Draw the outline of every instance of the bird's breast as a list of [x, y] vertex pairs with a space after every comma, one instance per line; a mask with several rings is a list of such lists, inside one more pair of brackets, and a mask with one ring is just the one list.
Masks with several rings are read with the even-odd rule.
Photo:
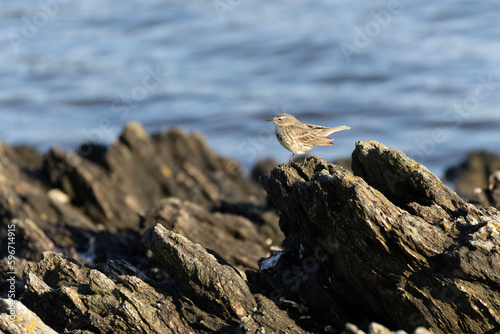
[[297, 154], [301, 154], [305, 153], [310, 150], [314, 146], [305, 144], [293, 136], [292, 130], [285, 127], [276, 127], [275, 131], [276, 137], [280, 144], [288, 150], [292, 152]]

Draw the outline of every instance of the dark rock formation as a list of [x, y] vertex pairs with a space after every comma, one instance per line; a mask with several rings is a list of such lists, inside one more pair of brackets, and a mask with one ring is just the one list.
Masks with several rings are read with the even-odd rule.
[[124, 261], [110, 261], [93, 267], [83, 266], [75, 260], [53, 252], [45, 252], [43, 260], [38, 263], [26, 266], [24, 275], [27, 288], [21, 299], [23, 303], [38, 315], [47, 324], [59, 332], [69, 332], [79, 330], [85, 330], [95, 333], [127, 332], [146, 333], [187, 333], [189, 328], [185, 320], [177, 316], [178, 312], [170, 293], [167, 289], [155, 283]]
[[[184, 231], [198, 234], [196, 241], [224, 254], [230, 255], [230, 246], [239, 250], [227, 258], [240, 268], [256, 268], [256, 259], [267, 254], [271, 243], [278, 246], [282, 239], [275, 213], [266, 207], [266, 195], [258, 184], [246, 180], [237, 161], [220, 157], [209, 149], [204, 138], [198, 134], [188, 134], [176, 128], [150, 137], [139, 124], [132, 123], [127, 126], [118, 140], [108, 148], [95, 144], [83, 144], [78, 154], [54, 148], [44, 156], [27, 147], [10, 147], [0, 142], [0, 236], [3, 242], [9, 232], [7, 226], [14, 226], [16, 258], [25, 261], [39, 261], [42, 251], [58, 251], [81, 262], [103, 262], [109, 259], [125, 259], [156, 279], [163, 279], [168, 275], [159, 268], [159, 262], [147, 255], [147, 250], [140, 242], [146, 213], [159, 206], [162, 199], [169, 197], [174, 201], [182, 200], [182, 207], [196, 208], [196, 214], [186, 209], [178, 211], [186, 213], [182, 222], [196, 228]], [[7, 247], [1, 247], [0, 259], [7, 257]], [[174, 217], [167, 217], [169, 223], [176, 224]], [[0, 282], [8, 277], [0, 272]], [[234, 226], [246, 226], [245, 232]], [[230, 235], [237, 244], [228, 242]], [[196, 227], [198, 221], [207, 222]], [[16, 284], [22, 288], [22, 280]], [[2, 296], [7, 296], [2, 287]]]
[[282, 299], [292, 300], [303, 309], [311, 310], [310, 318], [318, 323], [329, 323], [340, 329], [347, 322], [360, 322], [360, 314], [367, 319], [410, 331], [420, 326], [429, 327], [434, 333], [493, 333], [500, 329], [500, 213], [492, 208], [480, 210], [465, 202], [425, 168], [398, 151], [375, 142], [358, 142], [352, 157], [353, 173], [314, 157], [304, 166], [281, 165], [260, 180], [281, 214], [280, 225], [285, 234], [286, 250], [275, 264], [264, 271], [249, 276], [255, 285]]
[[143, 241], [148, 248], [156, 254], [167, 269], [169, 273], [179, 284], [185, 295], [189, 298], [199, 307], [207, 311], [213, 310], [223, 315], [223, 318], [233, 318], [240, 319], [251, 314], [257, 305], [246, 283], [236, 270], [232, 267], [216, 253], [211, 254], [200, 245], [191, 243], [188, 239], [166, 229], [159, 224], [146, 231]]
[[282, 310], [266, 297], [258, 293], [252, 293], [245, 280], [240, 276], [239, 272], [228, 263], [217, 253], [209, 251], [160, 225], [156, 225], [145, 232], [143, 241], [152, 252], [160, 258], [166, 269], [176, 281], [182, 292], [183, 313], [191, 324], [193, 329], [232, 333], [306, 333]]
[[26, 266], [24, 274], [27, 289], [21, 300], [45, 322], [58, 332], [79, 333], [86, 331], [94, 333], [188, 333], [192, 332], [201, 333], [305, 333], [288, 315], [265, 296], [252, 293], [239, 272], [214, 252], [210, 252], [180, 235], [166, 229], [161, 225], [156, 225], [145, 232], [144, 242], [160, 259], [173, 279], [167, 284], [158, 284], [124, 261], [112, 260], [93, 266], [83, 266], [75, 260], [53, 252], [44, 252], [42, 261]]
[[456, 190], [459, 195], [480, 207], [493, 206], [500, 208], [500, 156], [492, 153], [481, 151], [483, 152], [470, 152], [467, 159], [458, 166], [448, 168], [446, 172], [446, 179], [453, 182]]
[[[5, 246], [0, 251], [0, 279], [3, 297], [13, 288], [16, 299], [26, 289], [17, 305], [24, 312], [17, 322], [0, 327], [3, 332], [16, 333], [31, 326], [67, 333], [215, 333], [386, 333], [389, 328], [424, 334], [427, 327], [434, 333], [497, 333], [500, 329], [500, 213], [493, 207], [480, 209], [465, 202], [425, 168], [398, 151], [374, 142], [358, 142], [352, 157], [352, 172], [312, 156], [305, 166], [282, 164], [260, 179], [269, 196], [253, 182], [244, 179], [239, 164], [214, 154], [199, 134], [187, 134], [177, 129], [149, 137], [138, 124], [130, 124], [116, 143], [108, 148], [94, 144], [83, 145], [77, 154], [55, 148], [43, 156], [26, 147], [12, 148], [0, 143], [0, 236], [4, 241], [14, 230], [15, 255], [10, 257]], [[487, 187], [489, 200], [497, 198], [499, 179], [493, 177]], [[269, 168], [269, 161], [253, 169], [257, 174]], [[268, 199], [281, 215], [278, 226], [276, 213], [269, 209]], [[276, 251], [272, 246], [280, 245], [284, 234], [284, 250]], [[0, 320], [9, 313], [1, 307]]]
[[[189, 134], [177, 129], [150, 137], [139, 124], [131, 123], [125, 129], [119, 140], [107, 149], [97, 145], [85, 145], [85, 149], [80, 149], [80, 155], [54, 148], [45, 156], [27, 148], [12, 148], [0, 142], [0, 218], [5, 225], [13, 218], [29, 218], [59, 246], [67, 247], [78, 244], [81, 240], [71, 240], [72, 237], [81, 238], [87, 230], [89, 238], [104, 227], [112, 230], [139, 229], [140, 217], [163, 198], [169, 196], [191, 201], [208, 209], [230, 203], [250, 203], [254, 205], [265, 204], [265, 195], [258, 185], [247, 181], [244, 176], [240, 165], [236, 161], [220, 157], [209, 149], [204, 138], [198, 134]], [[62, 231], [73, 231], [68, 235], [59, 235]]]
[[270, 158], [266, 158], [268, 159], [264, 159], [258, 160], [251, 172], [251, 176], [254, 181], [258, 182], [260, 175], [265, 174], [269, 174], [272, 169], [277, 165], [277, 163], [274, 159]]
[[201, 244], [205, 247], [213, 250], [222, 255], [227, 261], [243, 270], [247, 268], [258, 269], [257, 262], [260, 258], [268, 254], [270, 245], [281, 243], [283, 237], [279, 230], [276, 215], [263, 213], [261, 217], [267, 221], [262, 224], [257, 224], [244, 217], [228, 213], [212, 212], [194, 203], [187, 201], [182, 201], [176, 198], [169, 198], [161, 202], [159, 206], [153, 209], [146, 216], [144, 224], [146, 229], [158, 223], [160, 223], [169, 229], [186, 237], [193, 242]]
[[[98, 161], [92, 161], [83, 156], [53, 148], [49, 153], [45, 163], [45, 171], [49, 176], [51, 182], [67, 194], [71, 202], [80, 207], [94, 222], [103, 224], [112, 229], [136, 228], [140, 217], [162, 198], [172, 196], [182, 199], [186, 199], [208, 208], [226, 201], [231, 202], [261, 202], [263, 197], [261, 192], [255, 184], [248, 183], [244, 177], [240, 166], [236, 161], [223, 158], [212, 152], [208, 147], [204, 138], [198, 134], [189, 134], [177, 129], [150, 137], [138, 123], [130, 123], [125, 129], [119, 140], [105, 152], [100, 152]], [[92, 156], [92, 146], [88, 146], [85, 152], [86, 156]]]

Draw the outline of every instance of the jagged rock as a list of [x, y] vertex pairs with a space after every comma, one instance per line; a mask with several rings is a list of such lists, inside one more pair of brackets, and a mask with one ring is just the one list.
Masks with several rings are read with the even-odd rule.
[[[17, 150], [0, 142], [0, 217], [2, 224], [2, 233], [5, 233], [6, 226], [13, 218], [28, 218], [35, 221], [39, 220], [43, 223], [52, 218], [56, 218], [56, 213], [50, 206], [49, 200], [46, 196], [47, 187], [43, 179], [39, 178], [36, 170], [31, 169], [32, 165], [37, 163], [30, 162], [30, 164], [26, 161], [26, 157], [18, 155]], [[41, 155], [34, 151], [30, 151], [35, 162], [42, 159]]]
[[[21, 278], [22, 268], [27, 261], [35, 261], [40, 259], [41, 252], [45, 250], [54, 250], [58, 242], [69, 239], [67, 230], [59, 228], [65, 223], [58, 223], [67, 220], [67, 224], [71, 224], [71, 218], [78, 217], [78, 209], [66, 208], [63, 203], [59, 208], [55, 207], [49, 195], [49, 184], [42, 174], [41, 169], [43, 158], [39, 153], [27, 147], [10, 147], [0, 142], [0, 237], [2, 244], [0, 251], [0, 261], [2, 269], [0, 279], [2, 286], [8, 286], [4, 284], [11, 276], [6, 274], [11, 271], [8, 256], [15, 256], [15, 270], [18, 274], [16, 278], [16, 298], [24, 291]], [[67, 254], [76, 254], [71, 243], [68, 249], [62, 250]], [[2, 291], [2, 296], [7, 297], [6, 291]], [[67, 209], [64, 213], [59, 210], [63, 208]], [[11, 249], [16, 254], [9, 254]], [[8, 246], [13, 246], [10, 250]]]
[[[348, 322], [360, 321], [360, 315], [391, 327], [412, 331], [422, 326], [436, 333], [483, 333], [500, 329], [500, 235], [500, 213], [492, 208], [480, 210], [465, 202], [425, 168], [398, 151], [375, 142], [359, 141], [353, 154], [353, 173], [314, 157], [304, 166], [283, 164], [273, 170], [270, 176], [261, 177], [261, 182], [281, 214], [280, 225], [286, 237], [284, 243], [286, 250], [276, 263], [260, 273], [247, 274], [255, 289], [261, 289], [271, 294], [273, 286], [283, 298], [290, 299], [310, 311], [311, 321], [321, 324], [330, 324], [339, 330]], [[284, 276], [284, 270], [295, 262], [296, 268]], [[323, 298], [311, 298], [311, 294], [319, 296]]]
[[34, 222], [44, 231], [57, 236], [57, 231], [53, 231], [53, 222], [69, 221], [70, 222], [80, 219], [84, 219], [83, 225], [88, 228], [92, 228], [89, 223], [77, 209], [68, 207], [60, 200], [65, 194], [51, 194], [51, 185], [49, 180], [45, 178], [42, 172], [42, 165], [43, 157], [36, 151], [23, 147], [22, 148], [10, 147], [0, 142], [0, 218], [4, 225], [14, 218], [25, 219], [30, 219]]
[[[259, 225], [246, 218], [232, 214], [217, 212], [211, 213], [206, 209], [194, 203], [173, 198], [162, 200], [159, 206], [152, 209], [150, 213], [146, 215], [144, 226], [148, 228], [156, 224], [160, 223], [168, 229], [184, 236], [190, 240], [212, 250], [222, 255], [228, 262], [242, 269], [258, 269], [257, 264], [259, 258], [267, 255], [271, 244], [279, 245], [283, 237], [279, 230], [277, 222], [274, 215], [271, 217], [274, 221]], [[269, 229], [270, 225], [276, 228]]]
[[42, 261], [25, 267], [24, 277], [27, 287], [26, 291], [21, 300], [45, 322], [58, 332], [81, 330], [85, 330], [97, 333], [124, 332], [147, 333], [189, 333], [189, 328], [185, 320], [179, 317], [177, 309], [167, 290], [146, 277], [136, 269], [123, 261], [110, 261], [93, 267], [83, 266], [74, 260], [53, 252], [45, 252]]
[[445, 173], [446, 179], [453, 183], [458, 194], [464, 198], [472, 201], [480, 206], [485, 206], [492, 205], [500, 207], [500, 197], [498, 194], [494, 195], [492, 190], [498, 182], [494, 181], [498, 179], [495, 175], [500, 171], [500, 155], [483, 151], [479, 152], [470, 152], [467, 157], [460, 165], [448, 168]]
[[500, 170], [496, 171], [490, 175], [489, 179], [489, 183], [486, 191], [490, 203], [498, 208], [500, 208]]
[[332, 163], [336, 165], [340, 166], [346, 169], [351, 171], [352, 159], [351, 157], [346, 157], [348, 158], [343, 158], [334, 160]]
[[22, 270], [30, 261], [25, 259], [14, 256], [10, 258], [8, 257], [3, 257], [0, 261], [0, 298], [8, 298], [17, 299], [21, 296], [24, 291], [24, 284], [22, 276]]
[[500, 169], [491, 174], [488, 180], [488, 185], [484, 189], [478, 188], [474, 189], [474, 193], [470, 200], [471, 203], [479, 207], [494, 206], [498, 209], [500, 209]]
[[[266, 207], [266, 194], [257, 184], [245, 179], [241, 167], [236, 161], [220, 157], [208, 148], [204, 137], [195, 133], [190, 135], [176, 128], [150, 137], [138, 123], [130, 123], [118, 140], [108, 148], [97, 144], [82, 145], [77, 154], [54, 148], [44, 156], [28, 147], [10, 147], [0, 142], [0, 237], [4, 238], [8, 234], [7, 227], [12, 219], [22, 222], [17, 233], [17, 256], [38, 261], [42, 250], [56, 250], [83, 263], [123, 258], [159, 280], [164, 279], [167, 274], [157, 268], [158, 262], [147, 256], [146, 249], [139, 241], [142, 236], [140, 225], [144, 214], [166, 197], [178, 198], [196, 203], [213, 219], [219, 215], [213, 211], [246, 217], [256, 225], [248, 229], [259, 232], [249, 240], [243, 240], [251, 234], [239, 238], [234, 229], [227, 231], [239, 240], [241, 246], [250, 247], [249, 257], [242, 256], [235, 264], [243, 268], [255, 268], [256, 259], [266, 253], [271, 239], [278, 243], [282, 238], [277, 222], [277, 215]], [[210, 247], [213, 243], [223, 245], [221, 240], [206, 238], [197, 241]], [[0, 258], [7, 255], [5, 247], [0, 252]], [[247, 221], [243, 218], [233, 217], [235, 222]], [[221, 221], [230, 227], [229, 218]], [[29, 223], [30, 227], [20, 229]]]
[[240, 319], [251, 314], [256, 306], [256, 302], [247, 285], [239, 273], [216, 253], [210, 254], [198, 244], [194, 244], [184, 237], [166, 229], [161, 225], [156, 225], [146, 231], [143, 238], [145, 245], [164, 263], [170, 275], [178, 282], [185, 293], [200, 307], [208, 311], [214, 309], [225, 317], [233, 317]]
[[42, 261], [26, 265], [24, 273], [26, 291], [21, 298], [22, 302], [40, 317], [43, 322], [58, 332], [79, 333], [211, 333], [307, 333], [295, 324], [285, 311], [279, 309], [271, 300], [257, 293], [253, 294], [241, 275], [216, 253], [208, 251], [180, 235], [167, 230], [161, 224], [146, 230], [144, 241], [163, 262], [174, 280], [159, 285], [123, 260], [111, 260], [94, 266], [82, 265], [75, 260], [54, 252], [44, 252]]
[[[89, 232], [97, 231], [96, 227], [79, 209], [65, 201], [65, 194], [60, 191], [55, 191], [51, 188], [50, 181], [42, 174], [43, 157], [35, 151], [25, 147], [15, 148], [0, 143], [0, 232], [2, 240], [7, 236], [11, 221], [18, 222], [14, 231], [16, 235], [16, 255], [31, 260], [38, 260], [42, 250], [53, 250], [57, 245], [66, 255], [76, 255], [77, 242], [74, 238]], [[0, 250], [0, 256], [6, 256], [7, 247]]]
[[[127, 196], [120, 189], [120, 183], [113, 180], [102, 166], [96, 164], [72, 152], [66, 152], [58, 148], [52, 148], [47, 156], [45, 169], [53, 184], [67, 194], [72, 204], [83, 208], [85, 214], [97, 223], [101, 223], [108, 228], [118, 227], [123, 229], [136, 227], [139, 218], [138, 213], [131, 208], [127, 203]], [[119, 226], [115, 226], [117, 222], [121, 222]]]
[[265, 174], [269, 174], [272, 169], [277, 165], [277, 161], [272, 158], [268, 158], [264, 159], [261, 159], [257, 161], [251, 172], [251, 176], [254, 181], [258, 182], [260, 175]]
[[[243, 177], [239, 163], [220, 157], [209, 150], [203, 137], [176, 130], [149, 137], [139, 124], [129, 124], [119, 139], [109, 148], [92, 144], [82, 146], [78, 154], [55, 149], [43, 156], [27, 148], [11, 148], [0, 143], [0, 236], [4, 238], [12, 221], [16, 226], [16, 266], [18, 273], [25, 266], [23, 303], [55, 331], [73, 333], [110, 332], [195, 333], [293, 333], [342, 332], [348, 322], [365, 329], [365, 324], [376, 322], [388, 327], [418, 332], [428, 328], [435, 333], [465, 332], [478, 333], [500, 331], [500, 221], [500, 213], [494, 208], [479, 209], [465, 202], [426, 169], [398, 151], [374, 142], [358, 142], [352, 158], [352, 172], [313, 157], [304, 166], [283, 164], [262, 178], [262, 183], [281, 216], [279, 226], [285, 234], [284, 250], [258, 261], [260, 271], [246, 270], [246, 275], [235, 269], [250, 268], [281, 239], [274, 214], [268, 207], [262, 191]], [[496, 198], [499, 180], [494, 175], [484, 194], [488, 200]], [[2, 247], [0, 282], [5, 283], [9, 262]], [[22, 292], [18, 276], [14, 275], [16, 294]], [[140, 242], [142, 232], [148, 227], [143, 239], [150, 251]], [[43, 252], [46, 248], [64, 253]]]
[[19, 334], [39, 333], [42, 334], [56, 334], [58, 333], [45, 324], [38, 316], [17, 300], [0, 298], [0, 333]]
[[[147, 246], [161, 261], [182, 290], [183, 299], [191, 298], [189, 305], [197, 305], [184, 310], [183, 315], [189, 314], [189, 318], [197, 319], [196, 324], [209, 323], [206, 319], [209, 314], [212, 319], [216, 317], [225, 321], [226, 326], [217, 330], [221, 332], [234, 333], [308, 333], [295, 324], [285, 311], [278, 309], [275, 304], [266, 297], [258, 293], [252, 294], [248, 286], [237, 270], [227, 263], [219, 254], [205, 249], [182, 236], [166, 229], [158, 224], [148, 229], [144, 235], [143, 241]], [[198, 313], [198, 317], [193, 316], [193, 312]], [[213, 326], [210, 330], [216, 330]]]
[[30, 219], [13, 219], [9, 224], [15, 232], [14, 243], [16, 254], [16, 256], [32, 261], [36, 261], [40, 260], [43, 251], [53, 251], [57, 248], [49, 237]]
[[[208, 147], [204, 138], [198, 134], [188, 134], [178, 129], [173, 129], [166, 133], [149, 136], [139, 123], [129, 123], [119, 139], [106, 152], [100, 147], [87, 145], [83, 156], [53, 148], [49, 153], [45, 163], [45, 171], [49, 176], [51, 182], [66, 193], [74, 204], [84, 208], [85, 212], [92, 220], [117, 229], [136, 228], [140, 217], [163, 197], [170, 196], [189, 200], [206, 207], [219, 204], [223, 201], [236, 202], [262, 202], [264, 197], [258, 187], [246, 181], [240, 166], [236, 161], [223, 158], [212, 152]], [[99, 148], [98, 157], [92, 153]], [[86, 157], [93, 157], [97, 161], [91, 161]]]

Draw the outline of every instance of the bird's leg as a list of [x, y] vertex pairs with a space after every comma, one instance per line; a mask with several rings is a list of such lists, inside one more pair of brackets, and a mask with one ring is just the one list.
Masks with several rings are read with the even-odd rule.
[[305, 154], [304, 161], [302, 165], [304, 166], [306, 162], [307, 158], [307, 151]]
[[293, 156], [294, 156], [294, 154], [293, 152], [289, 162], [289, 165], [291, 165]]

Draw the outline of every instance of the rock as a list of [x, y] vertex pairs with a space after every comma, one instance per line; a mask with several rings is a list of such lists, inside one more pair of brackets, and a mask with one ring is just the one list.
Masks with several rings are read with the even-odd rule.
[[359, 141], [353, 154], [352, 167], [354, 174], [363, 178], [369, 185], [383, 193], [386, 197], [401, 208], [417, 213], [422, 216], [428, 208], [436, 205], [449, 214], [460, 208], [467, 210], [473, 215], [478, 215], [475, 209], [468, 205], [454, 192], [443, 184], [440, 179], [428, 171], [426, 167], [407, 158], [402, 152], [388, 148], [375, 142], [365, 143]]
[[254, 181], [258, 182], [260, 175], [265, 174], [269, 174], [270, 172], [277, 164], [276, 160], [272, 158], [265, 158], [267, 159], [262, 159], [258, 160], [256, 164], [253, 168], [251, 172], [251, 176]]
[[[3, 248], [0, 261], [2, 286], [14, 286], [16, 298], [23, 292], [19, 275], [25, 267], [23, 278], [26, 289], [20, 301], [56, 332], [81, 333], [105, 332], [174, 333], [305, 333], [354, 331], [379, 332], [398, 327], [407, 332], [423, 333], [427, 328], [434, 333], [468, 332], [473, 333], [500, 331], [500, 254], [500, 214], [494, 207], [478, 208], [467, 203], [427, 170], [400, 152], [375, 142], [358, 142], [352, 157], [352, 172], [313, 156], [305, 166], [282, 164], [260, 179], [281, 218], [278, 225], [276, 214], [269, 207], [264, 191], [244, 178], [239, 164], [212, 153], [201, 134], [189, 134], [177, 129], [150, 137], [138, 123], [128, 125], [118, 140], [108, 148], [95, 144], [84, 144], [76, 154], [55, 148], [43, 156], [27, 148], [12, 148], [0, 143], [0, 235], [6, 237], [14, 229], [16, 242], [15, 266], [17, 274], [8, 275], [12, 263]], [[500, 177], [493, 173], [481, 194], [488, 201], [497, 201]], [[284, 234], [283, 250], [276, 251]], [[2, 296], [8, 296], [10, 290], [3, 289]]]
[[[188, 200], [199, 206], [202, 213], [217, 218], [217, 211], [226, 214], [232, 214], [231, 219], [223, 219], [228, 230], [219, 236], [234, 234], [235, 239], [251, 251], [241, 256], [236, 264], [242, 269], [256, 267], [256, 259], [265, 255], [272, 241], [278, 244], [282, 238], [277, 221], [277, 215], [267, 207], [265, 193], [258, 184], [251, 182], [244, 177], [241, 167], [236, 161], [220, 157], [208, 148], [204, 137], [196, 133], [188, 134], [178, 129], [149, 136], [138, 123], [130, 123], [118, 140], [108, 148], [98, 144], [89, 143], [81, 146], [77, 154], [53, 148], [45, 156], [27, 147], [10, 147], [0, 142], [0, 235], [8, 235], [7, 227], [13, 219], [20, 222], [17, 238], [17, 256], [32, 261], [39, 261], [41, 252], [47, 250], [58, 251], [83, 263], [122, 258], [162, 281], [167, 274], [157, 268], [158, 262], [147, 255], [147, 250], [139, 241], [144, 230], [140, 226], [145, 214], [166, 197]], [[248, 226], [256, 235], [245, 241], [251, 234], [238, 236], [229, 221], [249, 223], [243, 217], [252, 221], [254, 226]], [[224, 245], [221, 240], [208, 237], [196, 240], [208, 247], [217, 244]], [[6, 248], [1, 248], [0, 257], [6, 256]]]
[[[275, 304], [266, 297], [257, 292], [253, 294], [246, 282], [240, 275], [238, 271], [226, 262], [219, 254], [205, 249], [180, 235], [166, 229], [158, 224], [148, 229], [144, 235], [143, 241], [147, 246], [160, 260], [182, 290], [183, 302], [189, 301], [183, 309], [183, 315], [190, 319], [191, 325], [210, 324], [220, 324], [218, 326], [211, 325], [209, 330], [230, 333], [308, 333], [295, 324], [285, 311], [278, 309]], [[219, 326], [225, 322], [223, 327]], [[221, 320], [215, 322], [217, 318]]]
[[490, 203], [498, 208], [500, 208], [500, 170], [498, 170], [491, 174], [489, 178], [489, 183], [486, 191], [489, 198]]
[[[101, 266], [114, 264], [110, 259], [125, 259], [167, 286], [173, 282], [161, 265], [139, 241], [144, 230], [140, 225], [153, 223], [145, 214], [151, 211], [166, 225], [186, 234], [205, 246], [219, 251], [241, 270], [250, 268], [257, 269], [257, 259], [268, 254], [271, 246], [280, 244], [282, 236], [278, 226], [277, 215], [266, 207], [265, 193], [257, 184], [247, 181], [238, 162], [218, 156], [209, 149], [204, 138], [198, 134], [189, 134], [177, 129], [150, 137], [139, 124], [128, 125], [119, 139], [109, 148], [92, 143], [81, 146], [77, 154], [54, 148], [44, 156], [27, 147], [13, 148], [0, 143], [0, 235], [7, 236], [10, 225], [14, 226], [16, 249], [16, 269], [15, 282], [16, 298], [25, 290], [19, 273], [27, 265], [25, 301], [35, 308], [46, 319], [52, 320], [59, 306], [65, 309], [66, 317], [54, 325], [55, 330], [70, 330], [71, 316], [75, 314], [93, 314], [91, 318], [81, 322], [75, 332], [93, 331], [111, 325], [100, 317], [101, 301], [80, 295], [80, 288], [89, 282], [89, 270], [100, 270]], [[177, 288], [164, 294], [183, 308], [185, 323], [211, 331], [226, 328], [258, 328], [273, 316], [290, 319], [271, 307], [272, 303], [263, 296], [253, 297], [256, 310], [237, 321], [225, 314], [213, 315], [177, 298]], [[6, 248], [2, 248], [0, 258], [2, 287], [8, 286], [10, 262]], [[103, 269], [103, 274], [114, 282], [111, 273]], [[49, 253], [42, 259], [42, 253], [47, 250], [64, 254]], [[9, 290], [2, 289], [2, 296], [8, 296]], [[46, 280], [57, 280], [57, 287]], [[54, 305], [59, 296], [64, 302]], [[102, 264], [83, 266], [86, 262]], [[96, 303], [96, 309], [88, 303]], [[260, 310], [259, 305], [268, 305]], [[200, 325], [200, 314], [204, 314]]]
[[279, 219], [275, 211], [270, 209], [269, 205], [257, 205], [250, 203], [232, 203], [224, 202], [219, 206], [212, 208], [213, 212], [228, 214], [244, 217], [254, 223], [259, 234], [259, 242], [265, 241], [266, 245], [268, 245], [280, 247], [284, 236], [279, 226]]
[[[249, 268], [258, 269], [257, 262], [260, 257], [267, 256], [271, 244], [279, 245], [283, 236], [279, 233], [270, 233], [266, 228], [270, 225], [264, 224], [259, 226], [246, 218], [232, 214], [216, 212], [212, 213], [197, 204], [187, 201], [183, 201], [176, 198], [169, 198], [162, 201], [159, 206], [154, 208], [146, 215], [144, 225], [146, 229], [158, 223], [160, 223], [168, 229], [184, 236], [190, 240], [212, 250], [222, 255], [227, 261], [243, 270]], [[273, 225], [277, 225], [277, 218]]]
[[53, 251], [57, 248], [49, 237], [30, 219], [13, 219], [9, 224], [15, 233], [14, 241], [16, 256], [32, 261], [37, 261], [41, 259], [42, 252], [48, 250]]
[[[134, 228], [137, 224], [138, 218], [138, 213], [129, 206], [126, 201], [126, 195], [120, 189], [120, 183], [114, 181], [103, 167], [92, 162], [72, 152], [66, 152], [58, 148], [52, 148], [47, 156], [45, 170], [54, 186], [60, 189], [66, 194], [73, 205], [81, 207], [86, 215], [94, 222], [102, 224], [108, 228]], [[120, 222], [118, 226], [115, 225]]]
[[351, 157], [346, 157], [348, 158], [342, 158], [334, 160], [332, 163], [339, 166], [343, 167], [343, 168], [348, 170], [351, 171], [352, 159]]
[[177, 316], [178, 312], [172, 298], [166, 290], [146, 277], [124, 261], [109, 261], [94, 268], [83, 266], [74, 260], [53, 252], [46, 252], [43, 259], [39, 263], [26, 266], [24, 275], [27, 289], [21, 300], [46, 323], [59, 332], [79, 330], [86, 330], [96, 333], [119, 332], [152, 333], [186, 333], [190, 331], [186, 322]]
[[0, 298], [0, 332], [4, 333], [19, 334], [37, 333], [46, 334], [56, 334], [58, 333], [45, 324], [38, 316], [17, 300]]
[[24, 283], [22, 277], [22, 270], [30, 261], [26, 260], [26, 259], [13, 256], [10, 258], [7, 256], [0, 259], [0, 287], [1, 291], [0, 298], [8, 298], [17, 299], [21, 296], [24, 291]]
[[307, 333], [295, 324], [285, 311], [281, 310], [269, 299], [257, 293], [253, 294], [240, 274], [216, 253], [209, 251], [179, 235], [167, 230], [159, 224], [145, 231], [144, 241], [164, 263], [174, 279], [164, 284], [158, 284], [123, 260], [112, 260], [96, 265], [82, 265], [75, 260], [54, 252], [45, 252], [40, 262], [27, 265], [23, 274], [27, 289], [20, 300], [38, 315], [43, 322], [58, 332], [87, 333], [133, 332], [138, 333], [284, 333]]
[[[490, 195], [492, 184], [494, 184], [495, 172], [500, 171], [500, 156], [496, 154], [483, 151], [478, 152], [470, 152], [465, 160], [458, 166], [447, 168], [445, 175], [446, 179], [453, 183], [458, 194], [467, 200], [471, 200], [480, 206], [494, 205], [500, 208], [500, 201], [496, 198]], [[477, 193], [486, 192], [486, 196], [484, 199]]]
[[470, 197], [470, 202], [478, 207], [494, 206], [498, 209], [500, 209], [500, 170], [499, 170], [492, 173], [488, 179], [488, 185], [484, 189], [478, 188], [474, 189], [474, 193], [471, 199]]
[[233, 317], [240, 319], [252, 313], [256, 303], [246, 283], [236, 270], [215, 253], [211, 254], [199, 245], [192, 243], [180, 235], [166, 229], [161, 225], [156, 225], [145, 232], [143, 242], [160, 260], [166, 266], [169, 273], [179, 284], [188, 297], [194, 301], [196, 305], [208, 311], [214, 309], [225, 317]]
[[464, 201], [425, 168], [398, 151], [378, 143], [361, 141], [356, 143], [352, 165], [353, 173], [315, 157], [309, 159], [305, 166], [283, 164], [274, 169], [269, 176], [262, 176], [260, 181], [281, 214], [280, 225], [286, 237], [284, 244], [286, 249], [275, 266], [261, 273], [246, 273], [255, 289], [260, 289], [269, 295], [274, 291], [279, 300], [288, 299], [310, 311], [310, 323], [302, 326], [330, 325], [341, 331], [346, 322], [357, 323], [367, 317], [373, 321], [410, 332], [419, 327], [425, 327], [436, 333], [480, 333], [500, 331], [500, 293], [498, 289], [500, 282], [500, 213], [492, 208], [478, 209]]
[[[13, 222], [17, 222], [14, 231], [16, 238], [16, 252], [18, 257], [24, 257], [29, 260], [38, 260], [42, 250], [53, 250], [57, 247], [67, 255], [76, 255], [76, 249], [78, 241], [73, 238], [88, 232], [92, 233], [97, 230], [96, 226], [77, 208], [64, 200], [66, 195], [61, 191], [54, 191], [51, 187], [50, 181], [42, 174], [43, 157], [35, 151], [27, 148], [12, 148], [0, 142], [0, 222], [0, 234], [8, 235], [8, 226]], [[6, 249], [2, 248], [1, 255], [5, 256]]]
[[257, 303], [257, 309], [250, 316], [242, 318], [242, 322], [239, 327], [237, 333], [271, 333], [294, 334], [309, 333], [298, 326], [289, 316], [286, 312], [276, 306], [276, 304], [265, 296], [258, 294], [253, 294]]
[[45, 163], [45, 172], [53, 184], [69, 196], [71, 203], [83, 208], [87, 216], [96, 223], [100, 223], [109, 228], [122, 229], [138, 227], [139, 218], [163, 197], [174, 196], [181, 199], [187, 199], [207, 208], [225, 201], [233, 203], [238, 202], [263, 203], [264, 196], [257, 186], [246, 181], [240, 166], [236, 161], [223, 158], [212, 152], [208, 147], [204, 138], [198, 134], [188, 134], [178, 129], [173, 129], [166, 133], [149, 136], [139, 123], [129, 123], [118, 141], [106, 150], [97, 145], [86, 145], [83, 156], [53, 148], [47, 156]]
[[[13, 219], [18, 218], [28, 218], [34, 221], [40, 221], [42, 226], [48, 227], [47, 222], [58, 215], [53, 208], [51, 208], [49, 200], [46, 196], [48, 188], [44, 179], [40, 175], [39, 171], [31, 168], [38, 165], [38, 161], [42, 159], [41, 155], [33, 150], [12, 148], [0, 142], [0, 218], [2, 222], [2, 233], [7, 224]], [[31, 160], [26, 156], [28, 151], [32, 155]], [[25, 155], [18, 155], [19, 152]]]

